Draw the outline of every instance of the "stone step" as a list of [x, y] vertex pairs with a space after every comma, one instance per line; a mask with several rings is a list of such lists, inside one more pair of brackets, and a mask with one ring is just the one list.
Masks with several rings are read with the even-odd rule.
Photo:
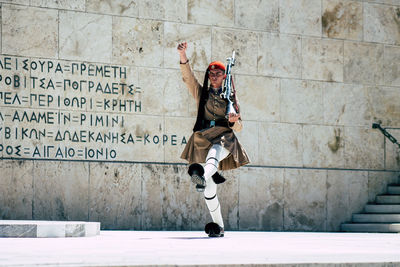
[[381, 223], [344, 223], [346, 224], [341, 224], [341, 230], [347, 232], [370, 232], [377, 233], [375, 232], [384, 233], [400, 233], [400, 224], [396, 223], [397, 224]]
[[367, 204], [365, 207], [364, 211], [367, 213], [383, 213], [387, 214], [396, 213], [400, 214], [400, 204], [396, 205], [397, 204]]
[[352, 218], [352, 222], [357, 223], [400, 223], [400, 214], [353, 214]]
[[400, 195], [378, 195], [376, 198], [376, 203], [381, 204], [400, 204]]
[[84, 237], [95, 236], [100, 234], [100, 222], [91, 222], [69, 221], [34, 221], [12, 220], [0, 220], [0, 237], [25, 237], [29, 238], [56, 237]]
[[398, 185], [389, 185], [388, 188], [388, 194], [395, 195], [400, 195], [400, 186]]

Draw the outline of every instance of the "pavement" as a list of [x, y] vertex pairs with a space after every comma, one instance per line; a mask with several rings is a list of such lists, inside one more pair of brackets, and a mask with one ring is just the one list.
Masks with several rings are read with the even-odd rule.
[[92, 237], [48, 238], [0, 238], [0, 266], [148, 266], [319, 266], [400, 266], [400, 234], [353, 233], [280, 232], [251, 232], [227, 231], [224, 238], [208, 238], [204, 232], [186, 231], [101, 231], [100, 235]]

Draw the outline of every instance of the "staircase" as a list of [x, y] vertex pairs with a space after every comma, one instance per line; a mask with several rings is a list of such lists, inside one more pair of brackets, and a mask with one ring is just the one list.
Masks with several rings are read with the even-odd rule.
[[341, 226], [341, 230], [347, 232], [370, 232], [393, 233], [400, 233], [400, 184], [389, 184], [387, 190], [387, 194], [376, 196], [375, 203], [369, 204], [366, 205], [363, 213], [357, 214], [353, 214], [351, 223], [343, 223]]

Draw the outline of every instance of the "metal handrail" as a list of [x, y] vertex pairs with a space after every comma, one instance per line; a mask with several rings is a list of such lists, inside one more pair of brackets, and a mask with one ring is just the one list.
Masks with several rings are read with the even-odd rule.
[[378, 123], [373, 123], [372, 126], [373, 129], [378, 129], [393, 143], [399, 146], [400, 149], [400, 144], [397, 140], [397, 139], [392, 136], [391, 134], [386, 131], [386, 128], [382, 128], [380, 124]]

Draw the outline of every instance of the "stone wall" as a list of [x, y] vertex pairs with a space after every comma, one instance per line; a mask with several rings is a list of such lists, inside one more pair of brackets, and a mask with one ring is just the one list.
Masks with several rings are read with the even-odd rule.
[[100, 220], [103, 229], [134, 229], [199, 230], [210, 219], [202, 196], [196, 193], [186, 174], [186, 163], [178, 158], [190, 134], [196, 114], [196, 105], [182, 82], [176, 48], [178, 42], [187, 40], [190, 62], [201, 82], [208, 63], [213, 60], [225, 60], [235, 49], [238, 61], [233, 70], [244, 121], [244, 130], [237, 134], [250, 156], [251, 164], [236, 170], [224, 172], [229, 181], [218, 188], [227, 230], [274, 230], [337, 231], [341, 222], [347, 221], [378, 193], [384, 192], [387, 183], [399, 181], [400, 151], [378, 131], [370, 127], [373, 122], [381, 122], [395, 137], [400, 138], [400, 2], [396, 0], [353, 1], [341, 0], [201, 0], [155, 0], [113, 1], [83, 0], [63, 1], [41, 0], [0, 0], [1, 13], [0, 98], [0, 219]]

